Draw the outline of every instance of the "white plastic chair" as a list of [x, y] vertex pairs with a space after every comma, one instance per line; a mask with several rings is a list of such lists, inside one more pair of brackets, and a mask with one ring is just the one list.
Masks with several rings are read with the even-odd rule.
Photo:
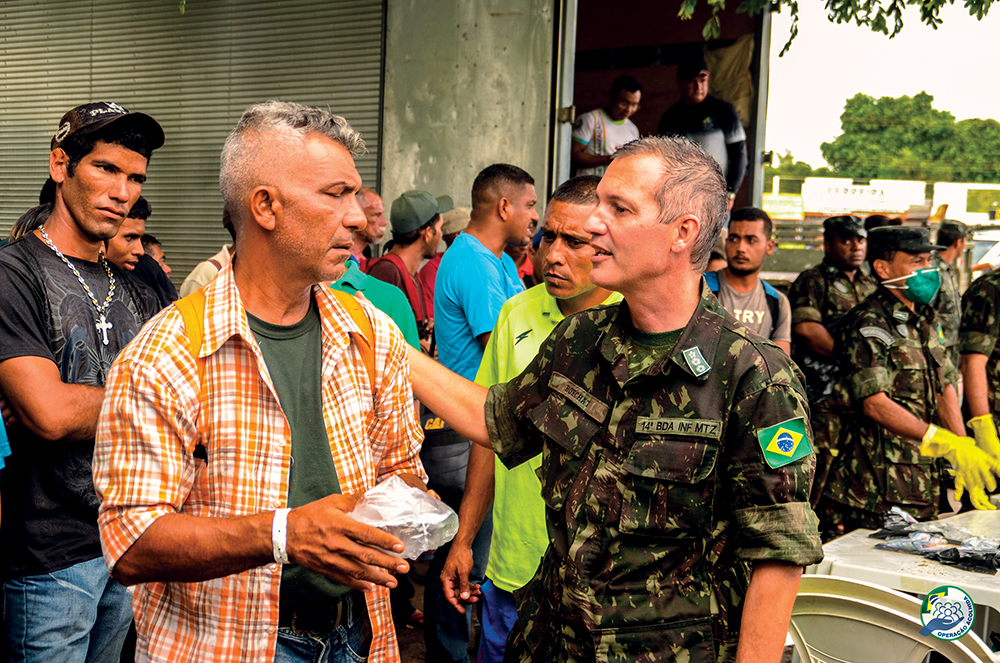
[[805, 575], [801, 580], [799, 591], [793, 609], [789, 631], [794, 647], [793, 661], [804, 663], [920, 663], [930, 651], [940, 652], [954, 663], [993, 663], [997, 659], [981, 639], [971, 631], [957, 641], [944, 641], [918, 634], [923, 625], [919, 618], [921, 602], [910, 596], [878, 585], [835, 576]]

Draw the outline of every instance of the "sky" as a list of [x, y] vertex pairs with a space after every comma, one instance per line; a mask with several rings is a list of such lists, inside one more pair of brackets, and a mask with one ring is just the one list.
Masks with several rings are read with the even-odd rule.
[[787, 11], [772, 15], [770, 74], [765, 149], [774, 151], [776, 156], [790, 150], [796, 159], [817, 167], [826, 165], [819, 146], [841, 134], [840, 117], [847, 99], [860, 92], [875, 97], [912, 96], [924, 90], [934, 97], [933, 108], [948, 111], [958, 120], [971, 118], [1000, 119], [1000, 77], [995, 66], [1000, 38], [1000, 9], [996, 8], [979, 22], [960, 4], [943, 6], [940, 16], [944, 21], [936, 30], [921, 23], [918, 10], [911, 7], [903, 15], [903, 30], [893, 39], [852, 24], [836, 24], [828, 20], [821, 0], [800, 0], [799, 33], [785, 57], [777, 57], [789, 34], [790, 18]]

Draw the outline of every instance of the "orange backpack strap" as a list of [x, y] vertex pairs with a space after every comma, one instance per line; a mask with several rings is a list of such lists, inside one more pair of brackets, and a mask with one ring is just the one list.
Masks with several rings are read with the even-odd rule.
[[199, 381], [199, 385], [203, 382], [204, 372], [204, 362], [200, 360], [199, 355], [202, 347], [206, 298], [204, 288], [200, 288], [187, 296], [175, 301], [173, 304], [181, 314], [184, 323], [185, 333], [188, 340], [189, 350], [197, 365]]
[[331, 290], [361, 330], [361, 335], [351, 333], [353, 337], [361, 336], [354, 340], [367, 371], [372, 389], [374, 395], [375, 381], [374, 331], [370, 321], [362, 306], [354, 296], [339, 290]]

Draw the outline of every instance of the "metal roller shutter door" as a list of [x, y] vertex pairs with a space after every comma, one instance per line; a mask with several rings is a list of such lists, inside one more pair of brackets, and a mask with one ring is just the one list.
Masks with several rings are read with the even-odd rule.
[[47, 175], [48, 143], [62, 114], [73, 106], [95, 100], [115, 101], [153, 115], [164, 127], [167, 143], [153, 155], [143, 193], [154, 209], [146, 230], [162, 241], [178, 285], [197, 262], [212, 256], [229, 237], [221, 226], [222, 201], [218, 191], [218, 160], [223, 141], [247, 105], [269, 99], [283, 99], [323, 107], [346, 117], [364, 137], [368, 152], [356, 161], [366, 186], [378, 186], [384, 5], [382, 0], [350, 0], [267, 2], [247, 0], [187, 0], [185, 14], [180, 14], [176, 0], [152, 0], [148, 2], [55, 0], [43, 3], [20, 1], [0, 4], [0, 232], [5, 237], [18, 215], [37, 203], [38, 192]]

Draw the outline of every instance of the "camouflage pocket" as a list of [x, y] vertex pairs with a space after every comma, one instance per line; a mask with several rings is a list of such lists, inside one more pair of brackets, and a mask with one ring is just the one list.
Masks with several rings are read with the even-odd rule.
[[613, 663], [715, 663], [716, 659], [710, 617], [669, 623], [664, 623], [594, 630], [595, 661]]
[[600, 433], [600, 425], [580, 408], [559, 393], [552, 393], [545, 401], [528, 413], [529, 418], [544, 436], [555, 443], [545, 445], [541, 466], [537, 473], [542, 484], [546, 489], [542, 491], [545, 502], [551, 509], [561, 509], [574, 482], [578, 477], [585, 451], [589, 448], [594, 437]]
[[706, 515], [711, 507], [711, 493], [714, 482], [710, 480], [718, 455], [718, 446], [716, 442], [704, 439], [674, 436], [652, 436], [638, 435], [628, 456], [622, 467], [622, 502], [619, 531], [623, 533], [643, 533], [655, 536], [676, 535], [687, 529], [688, 534], [697, 535], [700, 526], [707, 522]]
[[886, 481], [885, 498], [889, 505], [910, 505], [918, 507], [931, 507], [937, 504], [939, 496], [938, 473], [935, 465], [921, 465], [906, 463], [893, 463], [886, 466]]

